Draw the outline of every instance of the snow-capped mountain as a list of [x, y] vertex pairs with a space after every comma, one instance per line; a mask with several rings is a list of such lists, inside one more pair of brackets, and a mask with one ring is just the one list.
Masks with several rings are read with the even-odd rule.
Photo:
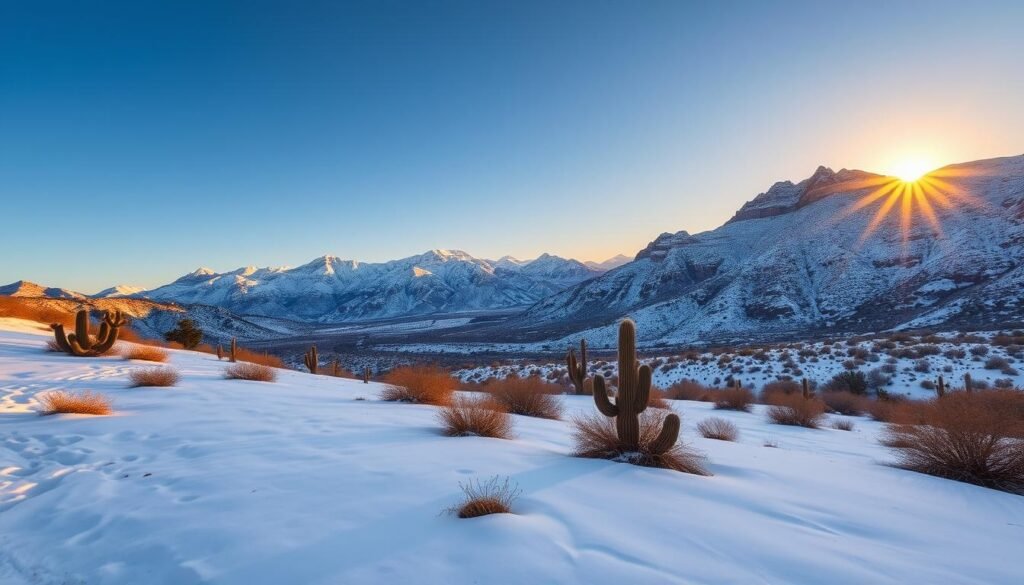
[[590, 261], [583, 262], [588, 267], [604, 272], [616, 268], [633, 260], [632, 257], [623, 254], [619, 254], [600, 262]]
[[948, 166], [931, 175], [931, 180], [902, 195], [904, 184], [893, 179], [858, 171], [820, 169], [801, 183], [779, 182], [743, 206], [729, 222], [714, 230], [692, 235], [684, 231], [658, 236], [632, 262], [538, 302], [514, 323], [549, 332], [576, 329], [597, 343], [614, 341], [613, 322], [626, 314], [635, 317], [648, 340], [673, 344], [819, 330], [869, 331], [904, 326], [1005, 324], [1024, 319], [1024, 155]]
[[114, 298], [131, 296], [146, 291], [144, 287], [129, 285], [117, 285], [98, 292], [92, 295], [93, 298]]
[[479, 259], [459, 250], [433, 250], [417, 256], [381, 263], [366, 263], [325, 255], [297, 268], [265, 268], [247, 267], [224, 273], [201, 268], [166, 285], [135, 295], [140, 297], [183, 304], [203, 304], [225, 308], [237, 313], [319, 322], [338, 322], [428, 314], [524, 307], [563, 289], [599, 275], [601, 271], [589, 268], [579, 262], [545, 254], [533, 261], [521, 261], [508, 257], [493, 262]]

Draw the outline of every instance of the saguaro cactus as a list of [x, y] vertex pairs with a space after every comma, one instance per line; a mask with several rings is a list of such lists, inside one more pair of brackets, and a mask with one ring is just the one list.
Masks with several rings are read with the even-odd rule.
[[219, 361], [223, 359], [223, 346], [218, 344], [217, 349], [217, 354], [216, 354]]
[[587, 348], [585, 339], [580, 341], [580, 357], [578, 362], [574, 348], [570, 348], [567, 355], [566, 359], [568, 371], [568, 375], [575, 389], [576, 394], [585, 394], [585, 384], [587, 377]]
[[127, 320], [123, 316], [122, 312], [117, 310], [105, 312], [98, 333], [95, 337], [91, 337], [89, 331], [90, 318], [88, 309], [82, 309], [76, 313], [75, 333], [66, 335], [63, 324], [55, 323], [50, 326], [54, 332], [56, 345], [63, 351], [71, 355], [82, 357], [90, 357], [102, 355], [112, 348], [118, 337], [119, 329], [127, 324]]
[[807, 378], [803, 378], [801, 382], [802, 395], [805, 400], [810, 399], [811, 395], [810, 389], [809, 382]]
[[964, 388], [966, 392], [971, 392], [973, 389], [973, 382], [970, 373], [964, 373]]
[[937, 380], [936, 389], [936, 394], [939, 399], [945, 396], [945, 385], [943, 376], [939, 375]]
[[237, 351], [237, 338], [232, 338], [230, 343], [229, 354], [229, 362], [237, 362], [237, 357], [236, 353]]
[[[640, 447], [640, 425], [639, 416], [647, 407], [650, 394], [652, 373], [648, 365], [638, 366], [636, 351], [636, 332], [635, 323], [627, 318], [620, 323], [618, 343], [618, 392], [613, 405], [608, 396], [603, 375], [595, 375], [594, 380], [593, 397], [598, 410], [607, 417], [615, 417], [617, 434], [622, 448], [626, 451], [638, 451]], [[678, 437], [680, 426], [680, 418], [674, 413], [668, 415], [658, 436], [648, 447], [648, 451], [654, 455], [663, 454], [674, 446]]]
[[341, 368], [339, 360], [336, 357], [332, 362], [332, 371], [331, 375], [335, 377], [341, 377]]
[[316, 346], [314, 344], [309, 351], [304, 354], [304, 362], [311, 374], [317, 374], [318, 366], [318, 354]]
[[368, 384], [371, 372], [369, 367], [367, 365], [363, 370], [363, 382], [367, 384]]

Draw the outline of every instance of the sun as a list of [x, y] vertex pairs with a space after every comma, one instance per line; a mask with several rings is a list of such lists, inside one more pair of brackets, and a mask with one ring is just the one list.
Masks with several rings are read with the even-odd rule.
[[911, 183], [916, 182], [936, 167], [931, 162], [921, 158], [909, 158], [898, 162], [892, 167], [891, 174], [906, 183]]

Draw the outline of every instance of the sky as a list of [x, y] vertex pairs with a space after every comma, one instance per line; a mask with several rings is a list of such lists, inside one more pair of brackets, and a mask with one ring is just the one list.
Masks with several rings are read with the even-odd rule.
[[299, 265], [325, 253], [363, 261], [386, 261], [438, 248], [461, 249], [482, 258], [537, 256], [544, 252], [590, 261], [636, 252], [662, 232], [699, 232], [720, 226], [745, 202], [780, 180], [802, 180], [819, 165], [891, 173], [909, 158], [944, 164], [1024, 153], [1024, 1], [759, 2], [447, 1], [394, 2], [38, 1], [0, 1], [0, 284], [22, 279], [89, 292], [119, 283], [158, 286], [202, 265], [225, 271], [246, 265]]

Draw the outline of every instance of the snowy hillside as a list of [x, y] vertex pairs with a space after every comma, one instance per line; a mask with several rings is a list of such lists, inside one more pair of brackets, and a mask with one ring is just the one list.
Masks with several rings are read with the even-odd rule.
[[781, 182], [745, 205], [730, 222], [715, 230], [694, 235], [684, 232], [660, 235], [630, 263], [536, 303], [515, 325], [553, 332], [576, 329], [593, 342], [603, 344], [614, 340], [613, 322], [624, 315], [633, 316], [652, 342], [670, 343], [776, 337], [819, 330], [877, 331], [895, 327], [996, 326], [1024, 318], [1024, 160], [1024, 155], [949, 166], [935, 173], [932, 187], [900, 198], [901, 185], [867, 173], [819, 168], [812, 177], [797, 184]]
[[[1019, 550], [1024, 534], [1022, 497], [890, 467], [891, 454], [877, 442], [881, 424], [854, 417], [854, 432], [769, 425], [760, 406], [753, 413], [714, 412], [740, 427], [736, 443], [698, 438], [694, 425], [712, 414], [707, 403], [678, 402], [685, 440], [707, 455], [710, 478], [572, 456], [568, 422], [515, 416], [513, 440], [441, 436], [434, 407], [378, 402], [379, 385], [285, 371], [274, 384], [223, 379], [224, 364], [206, 354], [172, 351], [170, 363], [183, 377], [173, 388], [128, 388], [127, 375], [146, 364], [115, 358], [74, 358], [42, 351], [47, 333], [24, 321], [0, 319], [0, 581], [6, 585], [85, 583], [100, 585], [238, 585], [406, 583], [454, 585], [476, 583], [654, 584], [755, 583], [880, 585], [918, 583], [1010, 585], [1020, 582]], [[511, 514], [464, 520], [440, 513], [459, 500], [459, 482], [506, 475], [523, 491]], [[113, 399], [114, 416], [36, 415], [40, 395], [54, 389], [98, 391]], [[590, 396], [562, 396], [569, 415], [595, 410]]]
[[507, 257], [493, 263], [456, 250], [433, 250], [420, 255], [383, 263], [364, 263], [327, 255], [297, 268], [264, 268], [248, 267], [225, 273], [202, 268], [171, 283], [136, 295], [149, 299], [187, 304], [198, 303], [226, 308], [236, 313], [327, 323], [486, 309], [521, 307], [602, 273], [575, 261], [546, 254], [532, 261], [518, 261]]

